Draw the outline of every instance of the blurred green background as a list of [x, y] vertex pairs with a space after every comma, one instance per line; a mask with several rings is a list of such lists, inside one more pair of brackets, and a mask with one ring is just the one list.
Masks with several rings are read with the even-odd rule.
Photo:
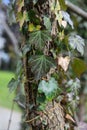
[[[13, 76], [14, 78], [14, 73], [6, 71], [0, 71], [0, 106], [3, 107], [11, 109], [14, 97], [15, 97], [15, 92], [10, 93], [8, 88], [7, 85], [9, 81], [10, 81]], [[14, 109], [14, 110], [19, 111], [20, 111], [20, 110], [16, 103], [15, 102]]]

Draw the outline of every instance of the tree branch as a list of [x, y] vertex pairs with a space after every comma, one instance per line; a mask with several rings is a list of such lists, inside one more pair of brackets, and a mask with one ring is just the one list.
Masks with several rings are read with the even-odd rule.
[[81, 9], [77, 6], [66, 0], [66, 4], [69, 9], [80, 16], [86, 19], [87, 21], [87, 12], [85, 12], [85, 11]]
[[4, 28], [4, 29], [11, 41], [13, 45], [15, 53], [18, 55], [20, 51], [19, 51], [18, 47], [18, 43], [17, 39], [13, 33], [10, 29], [6, 22], [4, 21], [3, 20], [2, 24]]

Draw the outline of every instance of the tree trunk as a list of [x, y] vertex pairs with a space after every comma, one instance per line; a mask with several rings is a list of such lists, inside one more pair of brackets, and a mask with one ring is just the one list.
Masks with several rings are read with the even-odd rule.
[[[29, 115], [31, 118], [31, 119], [26, 121], [29, 125], [30, 127], [31, 125], [31, 129], [34, 130], [64, 130], [65, 122], [63, 109], [60, 104], [59, 104], [55, 102], [54, 103], [50, 102], [47, 106], [45, 110], [42, 112], [35, 111], [29, 114]], [[33, 113], [37, 113], [36, 115]]]
[[[28, 62], [28, 57], [30, 56], [32, 52], [30, 53], [28, 52], [24, 58], [23, 60], [24, 68], [24, 73], [26, 81], [25, 81], [24, 85], [26, 101], [26, 122], [28, 123], [30, 130], [64, 130], [65, 123], [64, 112], [63, 108], [60, 104], [55, 102], [56, 101], [51, 102], [47, 105], [45, 110], [43, 111], [37, 111], [36, 97], [37, 93], [37, 88], [35, 89], [33, 89], [32, 84], [30, 80], [31, 76], [32, 76], [31, 72], [31, 68], [30, 70]], [[28, 12], [31, 10], [29, 9], [33, 9], [32, 5], [32, 0], [30, 2], [30, 3], [25, 0], [23, 9]], [[25, 39], [23, 45], [23, 46], [26, 45], [27, 41], [28, 38], [29, 40], [29, 34], [23, 34], [25, 35]], [[41, 10], [38, 8], [40, 12], [39, 12], [41, 17], [42, 17], [42, 13], [44, 13], [44, 10]], [[37, 3], [36, 7], [38, 7], [38, 3], [40, 8], [40, 5], [40, 4], [44, 3], [42, 2], [44, 1], [39, 1], [41, 2]], [[26, 23], [22, 26], [24, 26], [25, 29], [27, 23]], [[33, 106], [31, 109], [30, 106]], [[46, 9], [49, 10], [49, 8]], [[47, 12], [49, 12], [48, 10]]]

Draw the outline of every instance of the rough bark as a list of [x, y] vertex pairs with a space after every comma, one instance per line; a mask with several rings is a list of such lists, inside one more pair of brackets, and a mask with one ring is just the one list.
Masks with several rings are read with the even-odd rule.
[[[31, 75], [32, 77], [31, 71], [29, 67], [28, 61], [28, 57], [31, 55], [32, 51], [29, 55], [29, 53], [27, 53], [23, 60], [24, 68], [24, 72], [26, 81], [25, 81], [24, 85], [26, 100], [26, 122], [28, 123], [31, 130], [64, 130], [65, 122], [64, 115], [64, 111], [61, 105], [55, 102], [51, 102], [47, 105], [45, 110], [43, 111], [37, 111], [37, 107], [36, 100], [37, 88], [35, 91], [32, 87], [32, 83], [30, 81]], [[31, 9], [32, 9], [32, 0], [31, 1], [29, 4], [29, 6], [26, 2], [26, 0], [25, 1], [24, 10], [28, 11], [27, 12]], [[23, 45], [25, 45], [27, 42], [28, 37], [29, 39], [29, 34], [24, 34], [25, 36], [25, 40]], [[30, 109], [30, 105], [33, 105], [32, 109]], [[42, 11], [39, 13], [43, 13]]]
[[31, 114], [32, 116], [31, 115], [32, 119], [31, 120], [27, 120], [27, 123], [31, 124], [32, 128], [32, 130], [64, 130], [65, 122], [64, 115], [64, 111], [62, 107], [59, 103], [53, 102], [55, 103], [51, 102], [46, 106], [46, 109], [42, 112], [38, 112], [37, 111], [38, 115], [34, 115], [34, 113]]

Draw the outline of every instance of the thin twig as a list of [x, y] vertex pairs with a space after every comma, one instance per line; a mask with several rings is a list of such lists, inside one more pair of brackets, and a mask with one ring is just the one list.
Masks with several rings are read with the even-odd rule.
[[13, 101], [12, 106], [10, 116], [8, 124], [8, 126], [7, 130], [11, 129], [10, 128], [11, 123], [12, 119], [13, 111], [14, 107], [14, 103]]
[[31, 122], [39, 118], [40, 116], [41, 115], [37, 116], [34, 118], [30, 120], [24, 121], [27, 123]]
[[19, 101], [15, 99], [13, 101], [17, 103], [21, 108], [26, 109], [25, 105]]

